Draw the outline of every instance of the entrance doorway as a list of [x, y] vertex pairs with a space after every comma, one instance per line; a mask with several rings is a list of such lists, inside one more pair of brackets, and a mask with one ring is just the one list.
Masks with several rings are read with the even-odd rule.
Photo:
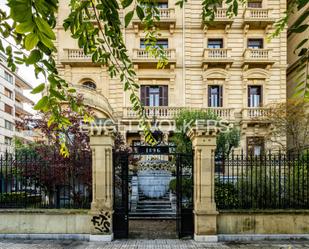
[[159, 239], [165, 239], [189, 237], [193, 235], [193, 158], [192, 154], [180, 154], [175, 152], [175, 147], [162, 144], [154, 147], [145, 145], [134, 146], [131, 153], [114, 152], [114, 217], [113, 228], [115, 238], [136, 238]]

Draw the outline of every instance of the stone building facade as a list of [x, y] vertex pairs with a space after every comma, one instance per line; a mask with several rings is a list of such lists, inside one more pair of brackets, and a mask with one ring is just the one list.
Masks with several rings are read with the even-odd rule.
[[[265, 140], [264, 136], [270, 124], [262, 118], [267, 113], [267, 105], [274, 102], [285, 101], [287, 95], [286, 86], [287, 46], [286, 31], [282, 32], [280, 36], [268, 42], [266, 37], [273, 31], [272, 24], [282, 16], [286, 8], [286, 0], [249, 0], [247, 6], [240, 6], [239, 15], [231, 19], [226, 16], [226, 6], [222, 6], [217, 10], [215, 20], [211, 23], [206, 25], [202, 23], [201, 12], [202, 0], [188, 1], [183, 9], [175, 5], [176, 0], [161, 0], [159, 6], [161, 19], [159, 23], [161, 36], [159, 42], [165, 48], [169, 63], [165, 69], [156, 69], [156, 62], [145, 50], [143, 40], [145, 35], [139, 21], [136, 17], [128, 28], [123, 28], [124, 38], [131, 58], [135, 66], [137, 75], [136, 80], [141, 86], [141, 98], [146, 105], [146, 109], [150, 119], [165, 121], [161, 127], [167, 140], [173, 129], [170, 123], [174, 117], [182, 108], [211, 109], [221, 117], [235, 124], [241, 131], [241, 148], [245, 150], [249, 149], [258, 155], [263, 149], [274, 146]], [[56, 30], [58, 51], [57, 66], [62, 76], [77, 87], [78, 91], [84, 94], [86, 103], [94, 107], [98, 115], [106, 116], [121, 122], [120, 129], [130, 144], [143, 140], [143, 136], [138, 126], [138, 121], [129, 101], [129, 95], [123, 92], [123, 87], [118, 79], [110, 79], [105, 67], [91, 63], [90, 57], [84, 55], [83, 51], [79, 49], [77, 44], [62, 27], [62, 22], [69, 13], [68, 0], [61, 0]], [[125, 13], [120, 13], [123, 18]]]

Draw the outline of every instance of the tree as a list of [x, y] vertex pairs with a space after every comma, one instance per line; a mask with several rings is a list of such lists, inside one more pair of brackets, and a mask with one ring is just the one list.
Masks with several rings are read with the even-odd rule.
[[[189, 128], [197, 122], [195, 121], [201, 120], [205, 121], [208, 120], [219, 121], [220, 119], [215, 113], [211, 111], [193, 110], [182, 110], [175, 119], [176, 127], [176, 133], [173, 135], [172, 140], [175, 143], [177, 151], [183, 153], [192, 153], [192, 144], [190, 139], [187, 135]], [[228, 156], [233, 148], [239, 147], [240, 137], [240, 133], [238, 129], [234, 128], [230, 130], [220, 133], [217, 138], [217, 145], [216, 152], [218, 156]]]
[[271, 128], [265, 139], [278, 144], [284, 149], [285, 149], [284, 141], [281, 139], [287, 136], [288, 141], [289, 149], [299, 150], [306, 145], [308, 145], [309, 127], [309, 121], [308, 102], [301, 100], [294, 100], [296, 99], [285, 102], [273, 104], [269, 106], [269, 110], [264, 118], [266, 120], [270, 122]]
[[237, 148], [240, 144], [240, 133], [239, 129], [235, 128], [230, 129], [228, 132], [220, 133], [217, 139], [217, 143], [216, 154], [218, 157], [228, 157], [234, 148]]
[[[83, 0], [70, 0], [70, 13], [62, 25], [78, 43], [79, 47], [83, 49], [85, 54], [92, 57], [93, 62], [107, 66], [110, 77], [119, 77], [124, 86], [124, 90], [130, 92], [130, 100], [140, 120], [140, 124], [145, 134], [146, 141], [151, 144], [155, 143], [143, 106], [137, 94], [139, 86], [135, 81], [135, 74], [132, 62], [128, 56], [126, 47], [123, 39], [119, 11], [126, 10], [126, 14], [124, 18], [125, 26], [129, 25], [135, 12], [142, 23], [146, 34], [146, 50], [159, 59], [158, 67], [162, 68], [168, 63], [162, 46], [157, 46], [156, 42], [159, 35], [156, 23], [160, 20], [158, 7], [153, 4], [154, 0], [121, 0], [119, 5], [118, 0]], [[10, 15], [0, 9], [0, 38], [10, 44], [5, 46], [0, 41], [0, 50], [6, 54], [8, 66], [14, 71], [17, 64], [33, 65], [37, 76], [41, 74], [45, 77], [45, 81], [33, 90], [34, 94], [45, 91], [43, 96], [35, 106], [36, 110], [47, 112], [51, 110], [48, 122], [49, 126], [53, 124], [59, 129], [65, 129], [72, 124], [63, 114], [61, 102], [67, 102], [71, 110], [84, 116], [85, 121], [90, 121], [89, 116], [81, 103], [76, 100], [76, 91], [65, 80], [60, 77], [56, 66], [55, 55], [56, 51], [55, 44], [56, 37], [53, 29], [56, 24], [56, 16], [59, 6], [58, 0], [6, 0], [10, 10]], [[214, 19], [217, 4], [223, 2], [227, 5], [227, 13], [230, 18], [238, 14], [238, 8], [240, 4], [245, 4], [247, 0], [203, 0], [202, 5], [202, 16], [204, 22], [210, 22]], [[277, 22], [275, 36], [286, 27], [288, 16], [296, 5], [301, 10], [306, 4], [307, 0], [290, 0], [288, 10], [283, 18]], [[290, 32], [304, 32], [309, 26], [299, 24], [292, 28]], [[308, 39], [298, 45], [302, 55], [308, 53], [306, 46]], [[176, 2], [181, 8], [185, 8], [186, 0]], [[85, 19], [95, 19], [97, 23], [91, 22], [85, 22]], [[308, 81], [303, 89], [308, 89]]]

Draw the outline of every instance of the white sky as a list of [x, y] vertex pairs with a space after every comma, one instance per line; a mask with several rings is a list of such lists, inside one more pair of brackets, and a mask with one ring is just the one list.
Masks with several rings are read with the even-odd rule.
[[[18, 75], [34, 87], [44, 82], [44, 78], [42, 77], [39, 78], [41, 79], [36, 79], [34, 72], [34, 68], [31, 66], [27, 67], [23, 65], [17, 65], [18, 69]], [[40, 94], [38, 94], [34, 95], [29, 92], [31, 91], [24, 91], [25, 95], [35, 102], [37, 102], [40, 98]], [[8, 10], [8, 7], [6, 5], [7, 0], [0, 0], [0, 8], [6, 10]], [[29, 106], [25, 105], [26, 108], [29, 112], [31, 109]], [[6, 45], [5, 41], [4, 43], [3, 41], [4, 45]]]

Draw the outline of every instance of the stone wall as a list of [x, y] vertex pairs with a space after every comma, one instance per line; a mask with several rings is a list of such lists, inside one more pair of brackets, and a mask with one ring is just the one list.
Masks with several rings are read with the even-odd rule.
[[217, 226], [218, 234], [309, 234], [309, 210], [296, 211], [298, 210], [264, 210], [266, 211], [253, 212], [247, 211], [239, 212], [220, 212], [217, 218]]
[[63, 210], [0, 210], [0, 234], [90, 234], [90, 227], [91, 218], [87, 210]]

